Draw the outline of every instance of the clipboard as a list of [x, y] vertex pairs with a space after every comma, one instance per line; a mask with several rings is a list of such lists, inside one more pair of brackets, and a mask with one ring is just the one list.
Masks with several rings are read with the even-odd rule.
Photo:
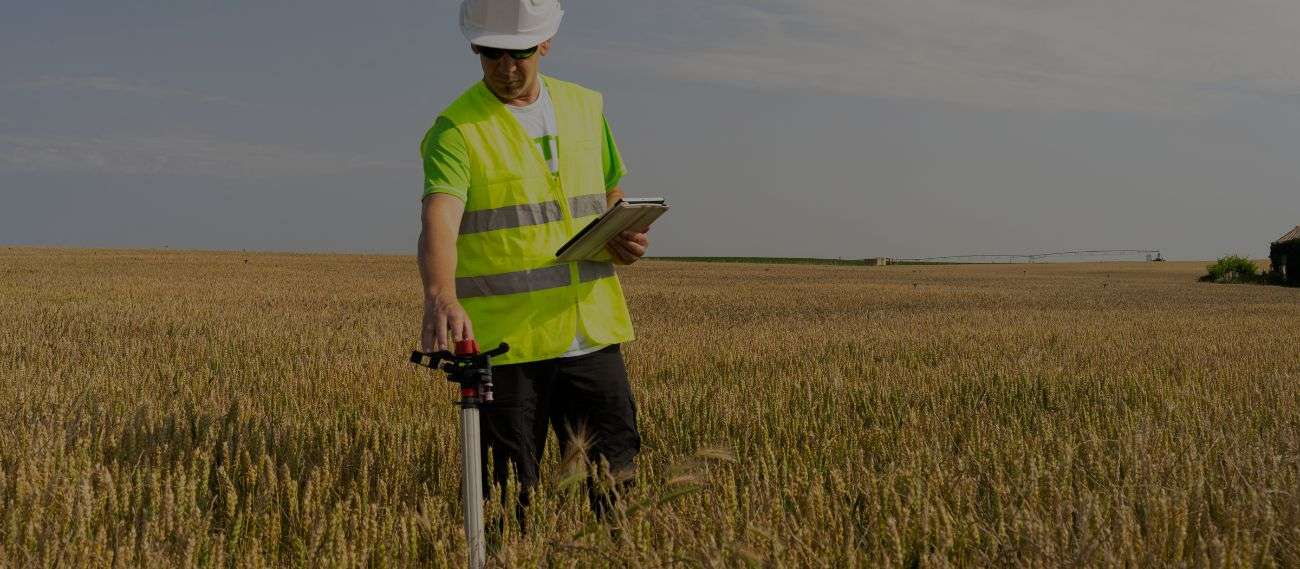
[[557, 262], [569, 262], [593, 259], [602, 252], [607, 242], [623, 231], [649, 226], [670, 208], [662, 197], [654, 198], [622, 198], [611, 208], [577, 233], [556, 252]]

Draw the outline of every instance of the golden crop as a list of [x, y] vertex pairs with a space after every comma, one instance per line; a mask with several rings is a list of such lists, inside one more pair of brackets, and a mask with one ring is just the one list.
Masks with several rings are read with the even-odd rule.
[[[864, 268], [651, 262], [620, 270], [640, 337], [626, 348], [645, 440], [638, 481], [613, 529], [591, 523], [578, 486], [550, 450], [543, 494], [529, 513], [534, 531], [521, 537], [510, 527], [492, 562], [512, 566], [1142, 566], [1298, 566], [1300, 550], [1300, 289], [1196, 283], [1202, 264], [1158, 263]], [[463, 563], [453, 388], [439, 377], [406, 363], [421, 317], [418, 278], [413, 258], [382, 256], [96, 251], [7, 248], [0, 250], [0, 566], [456, 566]]]

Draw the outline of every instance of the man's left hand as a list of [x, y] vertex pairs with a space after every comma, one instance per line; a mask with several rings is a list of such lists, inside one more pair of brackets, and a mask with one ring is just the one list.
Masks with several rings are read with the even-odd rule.
[[614, 264], [627, 265], [634, 263], [644, 255], [649, 245], [647, 234], [649, 227], [645, 227], [638, 230], [625, 231], [614, 237], [606, 244], [606, 249], [612, 254]]

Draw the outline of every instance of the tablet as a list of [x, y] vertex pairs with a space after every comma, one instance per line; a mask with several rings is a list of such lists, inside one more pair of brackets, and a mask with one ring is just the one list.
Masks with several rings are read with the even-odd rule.
[[599, 255], [609, 241], [623, 231], [648, 227], [670, 208], [663, 198], [624, 198], [599, 217], [591, 222], [576, 234], [556, 252], [557, 261], [564, 262], [590, 260]]

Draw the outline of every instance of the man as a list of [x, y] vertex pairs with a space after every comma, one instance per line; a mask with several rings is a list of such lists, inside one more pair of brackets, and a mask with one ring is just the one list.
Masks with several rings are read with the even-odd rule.
[[[598, 92], [538, 74], [541, 61], [547, 55], [563, 14], [557, 0], [463, 0], [460, 25], [481, 65], [484, 76], [440, 114], [421, 144], [425, 175], [421, 234], [418, 245], [425, 304], [421, 342], [423, 350], [447, 349], [449, 342], [475, 338], [485, 350], [507, 342], [511, 351], [494, 362], [495, 402], [481, 412], [485, 462], [490, 449], [494, 461], [493, 480], [502, 485], [513, 467], [521, 488], [521, 504], [527, 504], [529, 490], [538, 483], [538, 468], [549, 426], [554, 426], [564, 453], [580, 435], [590, 458], [616, 479], [629, 480], [640, 445], [634, 403], [619, 345], [634, 338], [631, 323], [613, 263], [631, 264], [643, 256], [648, 245], [645, 228], [615, 237], [600, 260], [557, 264], [554, 252], [580, 229], [623, 196], [618, 184], [626, 171], [603, 114], [602, 99]], [[610, 499], [592, 491], [593, 508], [600, 515]]]

